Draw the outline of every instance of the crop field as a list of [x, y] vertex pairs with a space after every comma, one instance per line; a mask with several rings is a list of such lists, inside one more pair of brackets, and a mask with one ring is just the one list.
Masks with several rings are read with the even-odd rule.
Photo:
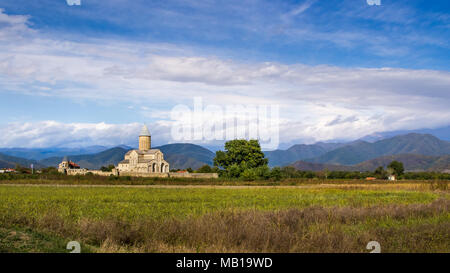
[[382, 252], [450, 252], [450, 198], [447, 181], [442, 181], [437, 185], [429, 182], [425, 183], [370, 184], [337, 182], [333, 184], [311, 184], [296, 186], [222, 186], [206, 185], [202, 186], [128, 185], [115, 186], [103, 185], [28, 185], [24, 183], [0, 183], [0, 252], [68, 252], [64, 245], [73, 240], [80, 242], [83, 252], [370, 252], [366, 248], [368, 241], [379, 241]]

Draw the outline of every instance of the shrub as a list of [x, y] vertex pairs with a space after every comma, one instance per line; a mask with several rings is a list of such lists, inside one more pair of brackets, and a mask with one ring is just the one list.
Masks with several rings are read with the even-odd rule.
[[213, 169], [208, 165], [206, 164], [196, 170], [196, 172], [201, 173], [212, 173], [213, 171]]
[[277, 181], [281, 179], [282, 177], [282, 172], [280, 168], [279, 167], [276, 167], [272, 168], [272, 169], [270, 173], [270, 178]]
[[259, 178], [255, 169], [253, 168], [249, 169], [247, 169], [243, 171], [240, 175], [240, 177], [247, 181], [251, 181], [255, 180]]

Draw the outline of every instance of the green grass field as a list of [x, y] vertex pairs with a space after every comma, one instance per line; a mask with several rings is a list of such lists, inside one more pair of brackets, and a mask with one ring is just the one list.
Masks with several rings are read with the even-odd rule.
[[0, 185], [0, 252], [66, 252], [64, 243], [75, 239], [82, 244], [83, 251], [106, 252], [257, 252], [369, 252], [365, 248], [367, 242], [374, 240], [379, 241], [384, 252], [450, 252], [450, 196], [447, 188], [437, 190], [429, 184], [417, 183], [383, 184], [348, 183], [338, 183], [324, 186], [320, 184], [301, 187], [217, 187], [213, 186], [141, 187], [76, 186]]

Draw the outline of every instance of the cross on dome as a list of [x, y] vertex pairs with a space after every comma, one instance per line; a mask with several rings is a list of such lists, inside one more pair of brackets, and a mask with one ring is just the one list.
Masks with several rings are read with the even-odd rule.
[[146, 125], [144, 124], [142, 128], [139, 136], [150, 136], [149, 130], [148, 129]]

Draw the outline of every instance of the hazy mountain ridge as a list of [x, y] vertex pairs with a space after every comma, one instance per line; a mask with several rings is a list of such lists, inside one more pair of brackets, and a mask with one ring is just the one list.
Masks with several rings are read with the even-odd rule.
[[381, 132], [376, 132], [369, 135], [367, 135], [361, 138], [361, 140], [367, 141], [369, 142], [373, 142], [388, 138], [395, 137], [393, 136], [403, 135], [411, 133], [426, 134], [430, 134], [442, 140], [449, 141], [450, 141], [450, 126], [445, 126], [447, 127], [442, 127], [434, 129], [426, 129], [404, 130], [393, 131]]
[[339, 148], [358, 144], [362, 142], [361, 140], [357, 140], [352, 142], [342, 143], [332, 143], [318, 142], [314, 144], [297, 144], [292, 146], [286, 150], [280, 150], [268, 151], [264, 152], [266, 157], [269, 159], [269, 166], [283, 166], [298, 161], [317, 157]]
[[333, 171], [351, 171], [356, 170], [351, 166], [338, 165], [330, 164], [315, 163], [303, 161], [300, 160], [293, 163], [289, 165], [297, 169], [297, 170], [310, 171], [320, 171], [324, 170]]
[[[169, 144], [153, 148], [160, 149], [164, 154], [165, 160], [169, 162], [171, 169], [184, 169], [189, 167], [194, 168], [198, 168], [205, 164], [212, 165], [212, 161], [215, 155], [214, 153], [198, 145], [192, 144], [176, 143], [178, 144]], [[77, 162], [82, 168], [93, 169], [98, 169], [102, 166], [106, 166], [111, 164], [116, 165], [122, 160], [124, 159], [124, 155], [132, 148], [126, 149], [123, 147], [115, 147], [95, 154], [79, 155], [67, 155], [71, 161]], [[44, 165], [57, 167], [58, 164], [62, 161], [63, 157], [53, 157], [44, 159], [38, 162]]]
[[406, 171], [441, 171], [450, 169], [450, 155], [436, 156], [430, 156], [414, 154], [400, 154], [398, 155], [392, 155], [384, 156], [369, 160], [355, 165], [356, 169], [360, 171], [373, 171], [379, 166], [387, 167], [389, 163], [395, 160], [403, 163]]
[[[70, 160], [80, 165], [80, 167], [90, 169], [98, 169], [102, 166], [107, 166], [111, 164], [117, 165], [122, 159], [123, 161], [124, 156], [128, 150], [121, 147], [116, 147], [101, 152], [99, 153], [83, 155], [67, 155]], [[63, 157], [50, 157], [52, 158], [47, 158], [40, 161], [39, 162], [44, 165], [50, 166], [57, 167], [60, 162], [61, 164]]]
[[298, 161], [291, 164], [290, 166], [294, 167], [299, 170], [312, 171], [319, 171], [323, 170], [334, 171], [374, 171], [377, 167], [382, 166], [385, 168], [394, 160], [399, 161], [403, 163], [406, 171], [439, 171], [450, 170], [450, 155], [436, 156], [429, 156], [413, 154], [401, 154], [395, 155], [384, 156], [362, 162], [355, 165], [341, 165], [321, 163], [315, 163], [303, 161]]
[[92, 154], [101, 152], [113, 147], [109, 147], [97, 145], [96, 146], [92, 146], [80, 148], [61, 148], [57, 147], [37, 148], [0, 148], [0, 153], [2, 153], [11, 156], [23, 158], [33, 160], [40, 160], [52, 157], [61, 157], [69, 154], [72, 155], [77, 155]]
[[429, 134], [420, 134], [412, 133], [405, 135], [397, 136], [372, 143], [360, 141], [352, 145], [341, 147], [314, 158], [305, 159], [304, 161], [315, 163], [340, 164], [343, 165], [354, 165], [368, 160], [387, 155], [406, 154], [415, 154], [433, 156], [450, 155], [450, 142], [441, 140]]
[[347, 145], [351, 145], [351, 143], [329, 143], [320, 142], [313, 144], [297, 144], [292, 146], [286, 150], [264, 151], [265, 156], [269, 159], [269, 166], [282, 166], [300, 160], [308, 158], [316, 157], [338, 148]]
[[21, 164], [20, 165], [25, 167], [29, 167], [32, 163], [36, 169], [45, 167], [46, 166], [40, 163], [35, 160], [30, 160], [23, 158], [8, 155], [0, 153], [0, 168], [15, 168], [17, 164]]

